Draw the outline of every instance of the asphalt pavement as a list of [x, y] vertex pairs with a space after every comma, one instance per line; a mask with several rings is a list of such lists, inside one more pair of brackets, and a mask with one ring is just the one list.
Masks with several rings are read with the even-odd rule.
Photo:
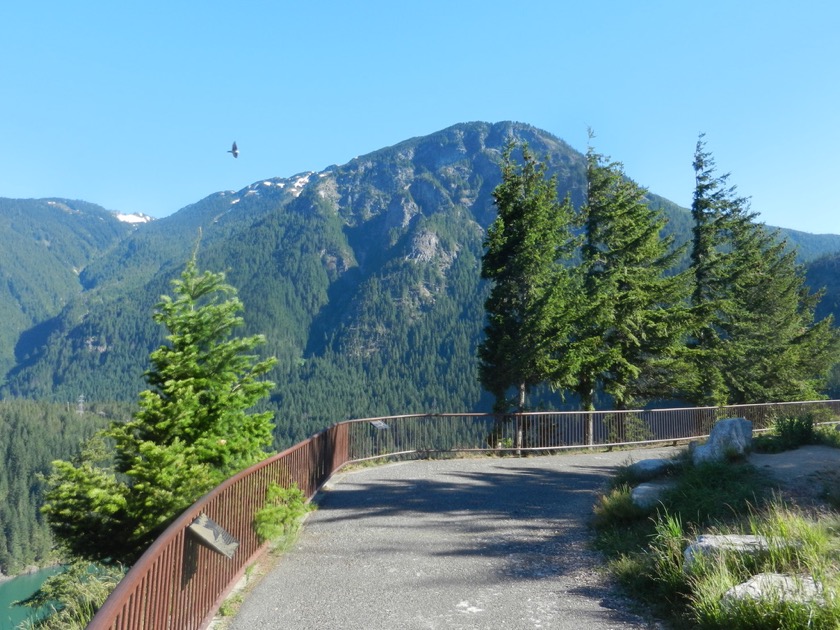
[[455, 629], [527, 629], [594, 630], [648, 628], [644, 620], [626, 611], [628, 606], [603, 574], [600, 555], [588, 547], [588, 524], [596, 496], [617, 466], [642, 459], [669, 455], [674, 449], [657, 449], [517, 458], [478, 458], [404, 462], [337, 474], [318, 496], [318, 509], [310, 514], [295, 545], [282, 556], [274, 568], [250, 592], [229, 626], [230, 630], [295, 629], [332, 630]]

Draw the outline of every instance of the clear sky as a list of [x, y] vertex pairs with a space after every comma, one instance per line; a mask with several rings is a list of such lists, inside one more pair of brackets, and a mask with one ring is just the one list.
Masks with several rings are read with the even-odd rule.
[[[515, 120], [541, 127], [584, 152], [590, 127], [596, 132], [595, 149], [624, 164], [627, 174], [652, 191], [687, 207], [693, 192], [692, 156], [699, 133], [706, 132], [707, 148], [765, 223], [817, 233], [840, 233], [840, 3], [833, 1], [532, 0], [425, 0], [421, 2], [330, 0], [317, 2], [144, 0], [140, 2], [5, 0], [0, 5], [0, 197], [63, 197], [94, 202], [112, 210], [164, 216], [217, 191], [242, 188], [263, 178], [288, 176], [346, 162], [353, 157], [462, 122]], [[242, 153], [235, 161], [227, 151], [236, 139]]]

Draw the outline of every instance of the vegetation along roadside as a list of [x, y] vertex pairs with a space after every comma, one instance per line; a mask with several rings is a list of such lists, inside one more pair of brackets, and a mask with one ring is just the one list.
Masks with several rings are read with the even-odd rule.
[[[840, 600], [837, 595], [840, 584], [840, 495], [836, 478], [825, 477], [818, 494], [782, 484], [742, 457], [723, 462], [694, 465], [684, 453], [676, 458], [669, 479], [671, 483], [656, 505], [644, 510], [633, 502], [630, 491], [640, 481], [631, 465], [621, 469], [595, 506], [593, 518], [596, 547], [606, 555], [608, 570], [641, 610], [675, 628], [719, 629], [840, 628]], [[753, 452], [774, 453], [815, 443], [840, 448], [840, 435], [832, 425], [818, 425], [813, 415], [775, 419], [773, 430], [754, 439]], [[769, 543], [758, 555], [729, 550], [692, 562], [686, 550], [700, 535], [756, 535]], [[788, 575], [797, 585], [814, 584], [811, 597], [789, 597], [772, 589], [757, 597], [733, 597], [737, 586], [769, 574]]]

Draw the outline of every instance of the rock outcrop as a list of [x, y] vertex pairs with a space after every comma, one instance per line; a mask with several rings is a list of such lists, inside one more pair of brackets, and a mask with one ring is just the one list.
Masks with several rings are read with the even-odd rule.
[[746, 454], [752, 444], [752, 422], [743, 418], [731, 418], [718, 421], [712, 428], [710, 435], [706, 443], [694, 448], [692, 454], [692, 460], [695, 465], [710, 462], [719, 462], [724, 461], [734, 456], [742, 456]]

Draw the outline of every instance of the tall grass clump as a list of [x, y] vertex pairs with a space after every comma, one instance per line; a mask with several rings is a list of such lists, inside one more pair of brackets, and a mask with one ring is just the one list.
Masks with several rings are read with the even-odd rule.
[[670, 513], [679, 514], [686, 525], [692, 524], [696, 526], [725, 522], [742, 517], [749, 512], [749, 506], [762, 504], [769, 496], [765, 477], [751, 465], [745, 463], [709, 462], [697, 466], [691, 465], [685, 466], [675, 480], [675, 485], [663, 495], [663, 503]]
[[793, 416], [779, 415], [773, 419], [771, 431], [758, 436], [754, 440], [754, 449], [760, 452], [773, 453], [796, 449], [802, 446], [820, 442], [820, 435], [817, 424], [826, 418], [825, 414], [815, 410]]

